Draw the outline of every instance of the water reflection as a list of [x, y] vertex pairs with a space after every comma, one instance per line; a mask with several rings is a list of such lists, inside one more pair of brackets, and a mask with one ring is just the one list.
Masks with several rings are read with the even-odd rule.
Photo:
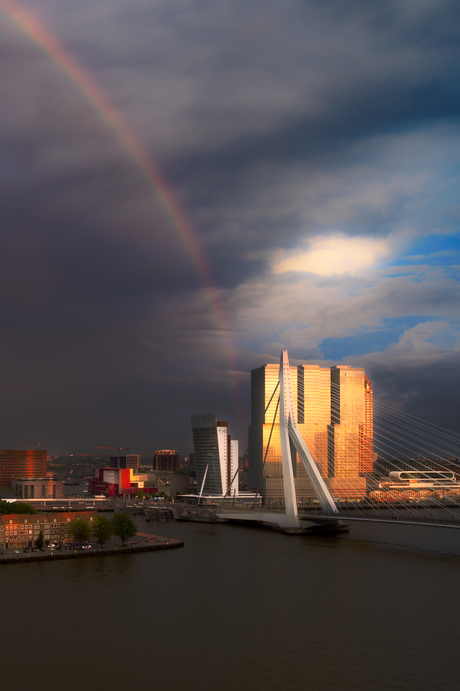
[[[453, 668], [459, 646], [455, 606], [460, 565], [457, 531], [432, 530], [423, 534], [417, 528], [397, 532], [396, 525], [377, 531], [363, 525], [340, 537], [291, 537], [254, 528], [192, 524], [167, 523], [154, 525], [157, 532], [185, 539], [184, 549], [164, 552], [3, 567], [0, 572], [3, 596], [0, 613], [10, 643], [2, 673], [4, 684], [16, 683], [20, 671], [21, 686], [41, 684], [45, 667], [46, 687], [52, 691], [65, 685], [67, 689], [118, 689], [160, 686], [173, 691], [189, 688], [229, 690], [306, 688], [331, 689], [455, 689], [457, 680]], [[25, 631], [34, 636], [24, 661]]]

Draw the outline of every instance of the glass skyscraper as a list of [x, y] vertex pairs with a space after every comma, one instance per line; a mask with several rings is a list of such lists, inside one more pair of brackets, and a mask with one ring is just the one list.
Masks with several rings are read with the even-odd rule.
[[228, 496], [238, 496], [238, 474], [232, 484], [233, 479], [238, 470], [238, 441], [232, 439], [228, 432], [227, 422], [217, 420], [217, 415], [213, 413], [192, 415], [192, 425], [195, 459], [195, 464], [198, 492], [203, 488], [203, 495], [224, 496], [228, 492]]
[[[317, 365], [303, 365], [290, 368], [291, 383], [298, 428], [333, 496], [343, 498], [359, 498], [366, 494], [366, 481], [363, 473], [372, 472], [373, 447], [372, 430], [372, 387], [363, 370], [349, 367], [322, 368]], [[251, 371], [251, 423], [249, 431], [249, 487], [253, 490], [259, 492], [267, 503], [283, 502], [284, 496], [283, 491], [278, 402], [279, 390], [277, 390], [279, 365], [268, 364]], [[295, 450], [291, 448], [297, 497], [300, 502], [314, 500], [314, 494], [309, 480]]]
[[331, 370], [331, 423], [329, 427], [328, 476], [347, 478], [373, 471], [373, 399], [371, 382], [367, 379], [364, 369], [345, 366], [333, 366]]

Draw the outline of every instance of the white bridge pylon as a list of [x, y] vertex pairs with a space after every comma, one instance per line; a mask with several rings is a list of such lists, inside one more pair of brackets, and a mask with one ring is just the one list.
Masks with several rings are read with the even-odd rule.
[[294, 408], [294, 403], [291, 384], [288, 351], [283, 351], [280, 360], [279, 379], [280, 387], [279, 424], [280, 439], [282, 458], [282, 468], [286, 518], [286, 527], [299, 527], [299, 521], [290, 442], [291, 440], [300, 458], [322, 510], [326, 513], [337, 513], [338, 509], [324, 481], [298, 428]]

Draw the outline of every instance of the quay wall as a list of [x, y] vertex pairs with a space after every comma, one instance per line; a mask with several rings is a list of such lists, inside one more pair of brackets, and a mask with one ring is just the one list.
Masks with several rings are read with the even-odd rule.
[[145, 552], [165, 550], [179, 548], [185, 544], [182, 540], [176, 539], [159, 543], [137, 544], [132, 544], [107, 548], [82, 550], [72, 550], [59, 552], [27, 553], [0, 555], [0, 565], [4, 564], [19, 563], [28, 563], [46, 561], [57, 561], [65, 559], [85, 558], [88, 559], [98, 557], [121, 555]]

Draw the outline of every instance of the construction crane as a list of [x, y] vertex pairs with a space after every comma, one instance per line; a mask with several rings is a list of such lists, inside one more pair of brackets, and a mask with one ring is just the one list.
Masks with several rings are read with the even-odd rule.
[[99, 446], [95, 446], [92, 448], [97, 449], [105, 449], [116, 450], [117, 452], [117, 466], [119, 469], [120, 465], [120, 456], [119, 451], [122, 450], [129, 450], [129, 447], [119, 447], [121, 446], [115, 447]]

